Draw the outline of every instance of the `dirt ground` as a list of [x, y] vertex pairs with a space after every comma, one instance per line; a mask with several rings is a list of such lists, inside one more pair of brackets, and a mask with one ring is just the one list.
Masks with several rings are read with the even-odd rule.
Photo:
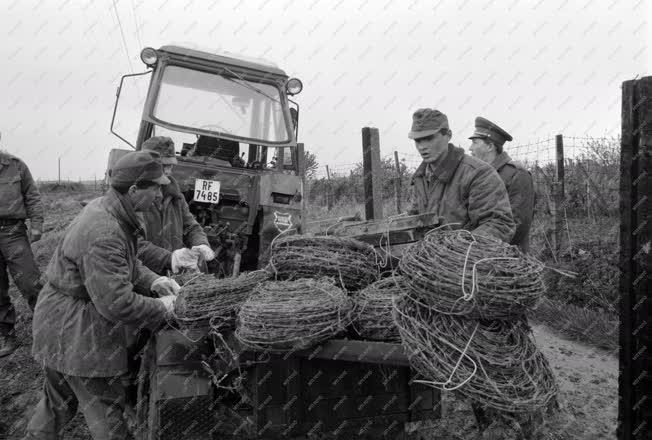
[[[560, 412], [547, 418], [539, 430], [537, 438], [549, 440], [594, 439], [615, 439], [618, 389], [617, 385], [618, 361], [614, 353], [590, 347], [564, 338], [541, 325], [533, 325], [536, 343], [548, 358], [557, 378], [561, 392], [560, 399], [561, 408]], [[41, 382], [40, 370], [31, 357], [29, 350], [31, 339], [31, 318], [22, 298], [15, 301], [21, 315], [16, 330], [22, 346], [12, 355], [0, 359], [0, 439], [21, 439], [27, 422], [38, 399]], [[415, 435], [427, 439], [475, 439], [477, 430], [469, 404], [451, 395], [444, 395], [442, 419], [425, 425], [417, 425]], [[65, 439], [91, 439], [82, 417], [78, 414], [66, 430]], [[512, 433], [504, 429], [497, 428], [493, 434], [486, 434], [484, 438], [516, 438]], [[16, 292], [12, 287], [12, 297], [16, 299]]]

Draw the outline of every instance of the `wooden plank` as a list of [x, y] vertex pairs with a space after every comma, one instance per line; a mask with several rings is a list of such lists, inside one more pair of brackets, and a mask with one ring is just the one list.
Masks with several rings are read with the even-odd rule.
[[378, 219], [383, 218], [382, 191], [382, 171], [380, 155], [379, 132], [377, 128], [365, 127], [362, 130], [363, 164], [363, 176], [365, 199], [365, 212], [367, 220]]
[[320, 396], [324, 398], [338, 397], [343, 395], [352, 396], [365, 396], [371, 394], [392, 393], [403, 394], [407, 392], [406, 382], [409, 375], [409, 369], [405, 367], [390, 367], [373, 364], [363, 364], [355, 362], [334, 361], [314, 359], [310, 361], [303, 359], [301, 370], [304, 376], [302, 382], [302, 397], [306, 402]]
[[635, 155], [634, 116], [634, 99], [636, 80], [622, 83], [622, 118], [620, 178], [620, 211], [621, 215], [620, 224], [620, 289], [622, 293], [619, 303], [620, 314], [619, 343], [620, 347], [619, 356], [620, 373], [619, 378], [619, 402], [617, 435], [620, 440], [631, 439], [632, 435], [634, 395], [632, 388], [632, 358], [634, 351], [632, 308], [634, 302], [632, 301], [633, 249], [632, 237], [633, 223], [632, 213], [633, 185], [632, 175]]
[[298, 357], [346, 361], [399, 366], [409, 366], [409, 361], [402, 344], [368, 341], [364, 341], [340, 339], [332, 339], [314, 348], [295, 352], [294, 355]]

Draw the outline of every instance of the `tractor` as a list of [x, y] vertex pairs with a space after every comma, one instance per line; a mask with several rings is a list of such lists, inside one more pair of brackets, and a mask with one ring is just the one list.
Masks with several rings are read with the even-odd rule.
[[[170, 136], [175, 142], [178, 163], [173, 172], [196, 220], [204, 227], [217, 257], [207, 270], [222, 278], [265, 267], [272, 239], [284, 232], [304, 233], [304, 146], [297, 142], [299, 127], [299, 105], [290, 98], [302, 91], [302, 83], [269, 62], [221, 52], [169, 45], [157, 49], [144, 48], [140, 58], [149, 69], [143, 73], [124, 75], [120, 81], [110, 131], [137, 151], [150, 136]], [[180, 329], [167, 326], [154, 334], [143, 353], [138, 386], [137, 437], [143, 439], [202, 439], [222, 437], [273, 438], [327, 433], [344, 438], [361, 436], [401, 438], [406, 422], [436, 418], [440, 413], [440, 392], [413, 382], [408, 359], [400, 344], [347, 339], [332, 339], [314, 348], [281, 355], [242, 352], [237, 361], [241, 380], [240, 393], [231, 392], [218, 385], [236, 368], [228, 362], [215, 362], [217, 352], [221, 356], [238, 350], [234, 335], [220, 335], [219, 342], [209, 328]], [[147, 90], [133, 88], [144, 102], [138, 127], [125, 135], [120, 108], [129, 80], [148, 80]], [[354, 223], [355, 234], [383, 233], [387, 228], [365, 222]], [[110, 151], [108, 169], [125, 152], [127, 148]], [[401, 219], [410, 238], [404, 241], [416, 240], [412, 221]], [[142, 107], [134, 105], [121, 105], [129, 113]], [[225, 420], [237, 421], [232, 427]]]

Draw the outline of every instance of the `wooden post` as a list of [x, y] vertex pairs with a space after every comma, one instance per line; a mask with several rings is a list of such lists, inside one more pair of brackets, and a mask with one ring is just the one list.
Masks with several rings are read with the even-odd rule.
[[652, 238], [652, 178], [649, 171], [652, 167], [652, 126], [649, 122], [652, 114], [652, 75], [638, 80], [625, 81], [622, 86], [622, 121], [620, 179], [620, 273], [619, 298], [620, 319], [619, 336], [619, 400], [617, 436], [619, 440], [638, 438], [650, 438], [652, 428], [648, 421], [652, 419], [652, 404], [648, 391], [652, 385], [652, 352], [649, 347], [652, 340], [652, 327], [649, 322], [652, 311], [652, 301], [649, 297], [652, 287], [652, 262], [650, 246]]
[[329, 167], [330, 166], [326, 165], [327, 179], [327, 207], [329, 211], [332, 210], [333, 206], [333, 195], [331, 177]]
[[556, 160], [557, 164], [555, 180], [552, 186], [552, 210], [554, 225], [554, 229], [553, 244], [555, 253], [559, 256], [562, 248], [564, 233], [564, 203], [565, 199], [564, 192], [564, 161], [563, 138], [561, 134], [556, 136]]
[[306, 177], [305, 152], [305, 148], [303, 143], [297, 143], [296, 153], [296, 171], [297, 175], [301, 178], [301, 203], [302, 213], [300, 220], [299, 229], [298, 233], [302, 233], [305, 231], [306, 221], [305, 209], [306, 205], [306, 198], [309, 192], [307, 185]]
[[395, 165], [396, 170], [395, 185], [395, 190], [396, 202], [397, 214], [401, 214], [401, 198], [402, 194], [401, 193], [402, 179], [400, 165], [397, 151], [394, 151]]
[[382, 200], [382, 171], [380, 157], [379, 132], [377, 128], [365, 127], [362, 130], [363, 164], [363, 175], [365, 199], [365, 210], [366, 220], [383, 219]]

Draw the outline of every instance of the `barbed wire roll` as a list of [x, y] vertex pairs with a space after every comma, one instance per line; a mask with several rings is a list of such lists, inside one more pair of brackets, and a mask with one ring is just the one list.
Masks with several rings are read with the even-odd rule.
[[371, 284], [353, 295], [354, 309], [352, 327], [363, 339], [382, 341], [400, 342], [400, 336], [392, 316], [393, 300], [406, 293], [408, 288], [403, 277], [399, 275], [392, 275]]
[[442, 390], [457, 391], [463, 395], [489, 407], [505, 412], [526, 413], [545, 407], [558, 394], [558, 388], [548, 362], [529, 336], [529, 327], [524, 319], [513, 320], [478, 320], [438, 313], [409, 295], [405, 295], [394, 302], [393, 315], [412, 367], [424, 378], [420, 382]]
[[484, 319], [506, 319], [522, 314], [528, 309], [533, 307], [546, 292], [542, 276], [544, 265], [533, 257], [523, 254], [514, 246], [463, 230], [450, 231], [432, 230], [424, 239], [406, 249], [399, 264], [400, 273], [404, 275], [406, 283], [414, 296], [438, 312]]
[[271, 274], [263, 269], [244, 273], [235, 278], [218, 278], [211, 274], [185, 275], [180, 279], [185, 282], [182, 287], [175, 304], [173, 316], [181, 326], [190, 327], [202, 326], [209, 324], [214, 330], [234, 329], [237, 310], [251, 294], [255, 287], [269, 278]]
[[345, 292], [334, 284], [333, 280], [325, 278], [319, 279], [304, 279], [289, 281], [270, 281], [262, 284], [256, 288], [254, 294], [240, 307], [235, 335], [244, 347], [255, 350], [275, 352], [285, 352], [307, 348], [332, 337], [345, 329], [351, 323], [352, 302]]
[[271, 247], [270, 270], [275, 273], [278, 279], [285, 280], [304, 278], [332, 277], [344, 290], [355, 291], [365, 287], [379, 278], [379, 269], [376, 263], [377, 255], [374, 248], [370, 245], [348, 237], [294, 235], [290, 236], [280, 237], [274, 241]]

